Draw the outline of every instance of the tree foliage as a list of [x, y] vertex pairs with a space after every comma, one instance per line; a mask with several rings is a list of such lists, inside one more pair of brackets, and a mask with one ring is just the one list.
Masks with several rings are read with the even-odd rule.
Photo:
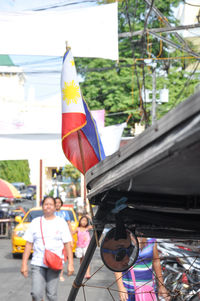
[[[199, 81], [197, 74], [193, 71], [189, 73], [185, 71], [188, 64], [188, 59], [178, 59], [186, 54], [180, 50], [172, 49], [167, 43], [158, 41], [157, 39], [149, 34], [144, 34], [131, 37], [119, 38], [119, 62], [101, 59], [87, 59], [77, 58], [76, 63], [78, 70], [84, 79], [81, 85], [82, 92], [91, 110], [105, 109], [106, 113], [106, 125], [116, 124], [126, 121], [128, 117], [132, 116], [129, 120], [129, 126], [134, 128], [134, 123], [144, 121], [146, 125], [151, 124], [151, 105], [146, 103], [142, 97], [141, 92], [142, 88], [147, 89], [152, 89], [152, 69], [145, 62], [142, 58], [157, 58], [156, 76], [157, 89], [169, 88], [169, 102], [167, 103], [158, 105], [157, 112], [157, 118], [161, 117], [167, 112], [194, 92], [195, 87]], [[156, 28], [166, 26], [163, 22], [150, 8], [145, 1], [133, 0], [118, 1], [118, 12], [119, 33], [126, 32], [132, 32], [146, 28]], [[173, 7], [175, 7], [181, 2], [178, 0], [154, 0], [153, 3], [173, 26], [178, 24], [173, 13]], [[179, 44], [174, 34], [169, 35], [161, 34]], [[112, 1], [99, 1], [99, 3], [106, 3]]]
[[[72, 184], [69, 186], [68, 191], [68, 197], [76, 197], [80, 195], [80, 177], [81, 175], [78, 169], [76, 169], [73, 165], [69, 164], [68, 164], [66, 165], [65, 165], [62, 171], [62, 176], [66, 177], [66, 178], [70, 177]], [[64, 189], [66, 188], [64, 187], [63, 187]]]
[[29, 164], [27, 160], [6, 160], [4, 161], [0, 161], [0, 178], [1, 178], [11, 183], [14, 182], [23, 182], [27, 185], [30, 184], [30, 179], [29, 174], [30, 176], [30, 171]]
[[65, 165], [62, 171], [62, 175], [65, 177], [70, 177], [73, 183], [77, 183], [79, 181], [80, 177], [80, 173], [73, 165], [69, 164], [68, 164], [66, 165]]

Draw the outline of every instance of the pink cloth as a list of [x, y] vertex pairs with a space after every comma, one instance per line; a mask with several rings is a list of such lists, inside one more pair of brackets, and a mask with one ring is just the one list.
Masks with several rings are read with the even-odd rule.
[[79, 247], [83, 248], [88, 246], [90, 241], [90, 235], [88, 231], [89, 230], [82, 231], [78, 229], [77, 236], [78, 240], [77, 241], [77, 247]]

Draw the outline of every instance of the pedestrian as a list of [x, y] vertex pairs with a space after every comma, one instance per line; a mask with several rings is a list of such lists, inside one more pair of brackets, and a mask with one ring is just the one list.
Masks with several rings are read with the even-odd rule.
[[[72, 236], [72, 241], [71, 248], [73, 244], [73, 232], [72, 230], [70, 217], [67, 211], [68, 210], [61, 210], [62, 205], [63, 207], [63, 202], [61, 198], [60, 197], [56, 197], [55, 200], [56, 208], [55, 215], [60, 217], [64, 219], [68, 224], [69, 229]], [[62, 269], [60, 273], [59, 279], [63, 282], [65, 279], [63, 275], [64, 273], [64, 269]], [[67, 255], [64, 248], [63, 252], [64, 260], [62, 261], [66, 262], [67, 260]]]
[[[126, 301], [149, 300], [157, 300], [157, 295], [155, 292], [154, 273], [157, 280], [158, 290], [158, 296], [164, 299], [161, 300], [170, 301], [170, 297], [169, 294], [164, 285], [161, 266], [158, 252], [156, 240], [152, 238], [143, 238], [139, 237], [139, 255], [137, 261], [132, 268], [124, 272], [116, 272], [115, 275], [119, 291], [119, 296], [121, 301]], [[139, 299], [141, 294], [144, 295], [143, 299]], [[145, 287], [148, 288], [145, 293]]]
[[[79, 223], [79, 224], [77, 228], [74, 232], [74, 234], [77, 233], [77, 242], [76, 249], [75, 253], [76, 257], [80, 259], [80, 264], [81, 264], [83, 260], [88, 246], [90, 242], [90, 235], [89, 230], [93, 228], [91, 224], [90, 226], [90, 222], [88, 216], [84, 215], [80, 218]], [[90, 271], [90, 266], [88, 266], [85, 277], [86, 279], [90, 279], [91, 278]]]
[[[62, 218], [55, 216], [55, 201], [53, 197], [47, 195], [42, 202], [43, 216], [33, 219], [24, 235], [26, 242], [25, 248], [22, 259], [21, 272], [24, 277], [28, 277], [28, 260], [33, 248], [33, 254], [31, 262], [32, 280], [32, 290], [31, 288], [32, 301], [42, 301], [44, 296], [44, 292], [46, 292], [47, 300], [52, 301], [57, 301], [57, 293], [60, 270], [55, 270], [51, 269], [43, 263], [44, 259], [44, 254], [45, 248], [56, 254], [60, 257], [62, 256], [63, 244], [66, 249], [68, 257], [68, 273], [70, 276], [74, 272], [73, 257], [71, 246], [71, 242], [72, 238], [67, 223]], [[42, 237], [42, 233], [43, 231], [43, 236], [45, 243], [45, 247]], [[42, 231], [41, 233], [41, 224], [42, 226]]]
[[72, 232], [72, 230], [70, 217], [68, 212], [66, 211], [68, 210], [61, 210], [62, 205], [63, 207], [63, 202], [61, 198], [60, 197], [56, 197], [55, 200], [56, 208], [55, 215], [60, 217], [62, 218], [68, 223], [69, 229], [72, 235], [73, 230]]

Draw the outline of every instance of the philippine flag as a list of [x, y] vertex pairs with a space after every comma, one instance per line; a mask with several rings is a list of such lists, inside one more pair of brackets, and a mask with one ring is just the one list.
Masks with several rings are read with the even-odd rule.
[[70, 48], [66, 52], [63, 59], [63, 65], [61, 79], [62, 107], [62, 146], [64, 153], [67, 158], [80, 172], [84, 174], [93, 166], [105, 158], [103, 147], [101, 142], [96, 123], [91, 114], [88, 107], [81, 94], [74, 61]]

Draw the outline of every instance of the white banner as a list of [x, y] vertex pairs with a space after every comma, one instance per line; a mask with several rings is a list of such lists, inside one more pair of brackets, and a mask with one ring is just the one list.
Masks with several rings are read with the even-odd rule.
[[116, 3], [76, 9], [71, 10], [55, 11], [26, 12], [12, 13], [4, 12], [0, 14], [1, 41], [0, 54], [30, 55], [63, 56], [66, 50], [66, 40], [71, 48], [74, 57], [98, 57], [115, 60], [118, 60], [118, 26], [117, 3]]
[[120, 143], [124, 128], [127, 126], [126, 121], [125, 123], [114, 125], [109, 126], [99, 129], [100, 135], [104, 149], [106, 157], [107, 156], [111, 155], [119, 149], [120, 145]]

